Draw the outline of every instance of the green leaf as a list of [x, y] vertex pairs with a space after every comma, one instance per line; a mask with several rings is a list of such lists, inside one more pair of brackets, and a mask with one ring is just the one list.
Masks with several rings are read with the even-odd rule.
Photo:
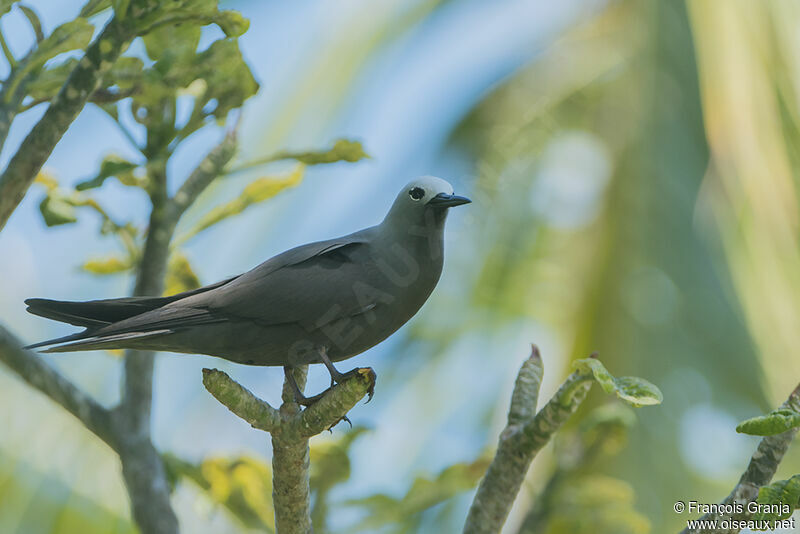
[[168, 264], [165, 282], [165, 295], [171, 295], [198, 288], [201, 284], [188, 259], [183, 253], [177, 251], [172, 253]]
[[143, 39], [148, 57], [155, 61], [164, 60], [164, 55], [168, 54], [169, 58], [191, 55], [196, 52], [199, 42], [201, 34], [201, 27], [193, 24], [181, 24], [179, 25], [164, 25], [159, 27], [145, 35]]
[[737, 432], [751, 435], [766, 436], [775, 435], [800, 426], [800, 414], [791, 409], [778, 409], [764, 415], [745, 420], [735, 427]]
[[37, 43], [41, 43], [44, 39], [44, 35], [42, 29], [41, 22], [38, 16], [34, 10], [20, 3], [19, 7], [28, 20], [32, 27], [34, 31], [36, 38]]
[[18, 0], [0, 0], [0, 16], [4, 15], [10, 11], [14, 4], [18, 2]]
[[44, 39], [32, 53], [28, 67], [29, 70], [35, 70], [40, 68], [48, 61], [58, 55], [65, 52], [76, 49], [83, 49], [87, 47], [90, 41], [94, 31], [94, 27], [84, 18], [76, 18], [57, 27], [53, 31], [46, 39]]
[[50, 227], [77, 222], [77, 218], [74, 206], [56, 194], [52, 194], [45, 197], [42, 201], [39, 206], [40, 211], [44, 219], [45, 224]]
[[228, 218], [241, 213], [254, 204], [260, 203], [272, 198], [281, 192], [288, 188], [297, 186], [303, 179], [305, 171], [305, 165], [299, 163], [291, 172], [283, 176], [273, 176], [259, 178], [247, 185], [239, 196], [231, 201], [216, 207], [209, 211], [192, 230], [178, 240], [183, 242], [200, 232]]
[[89, 0], [82, 8], [79, 14], [80, 17], [87, 18], [91, 17], [111, 7], [111, 0]]
[[225, 10], [218, 13], [220, 14], [213, 19], [227, 37], [237, 37], [242, 35], [249, 29], [249, 20], [243, 17], [241, 13], [231, 10]]
[[359, 531], [373, 531], [387, 524], [403, 522], [413, 516], [476, 486], [488, 467], [490, 460], [486, 458], [480, 458], [474, 462], [456, 464], [447, 468], [433, 478], [418, 477], [400, 500], [384, 494], [374, 495], [366, 498], [348, 501], [347, 504], [364, 508], [368, 513], [367, 517], [352, 530]]
[[118, 59], [111, 68], [105, 77], [106, 85], [111, 86], [115, 85], [122, 89], [127, 89], [135, 87], [141, 82], [144, 65], [142, 60], [138, 58], [125, 56]]
[[123, 20], [127, 16], [128, 10], [130, 4], [130, 0], [111, 0], [111, 4], [114, 10], [114, 14], [119, 20]]
[[800, 502], [800, 475], [794, 475], [790, 479], [786, 480], [777, 481], [767, 486], [760, 487], [756, 501], [759, 505], [758, 511], [754, 513], [752, 519], [761, 521], [765, 520], [770, 521], [786, 519], [790, 517]]
[[111, 256], [112, 257], [100, 258], [96, 258], [88, 260], [81, 266], [83, 270], [98, 275], [106, 275], [117, 274], [129, 270], [133, 267], [133, 263], [130, 258]]
[[[243, 58], [237, 43], [234, 39], [220, 39], [201, 52], [195, 53], [200, 33], [199, 26], [164, 27], [156, 30], [146, 38], [149, 54], [154, 57], [159, 56], [155, 64], [141, 73], [136, 80], [128, 80], [126, 84], [135, 84], [136, 90], [132, 96], [132, 109], [135, 118], [153, 132], [162, 132], [163, 136], [156, 144], [171, 143], [174, 137], [184, 138], [203, 126], [209, 116], [223, 121], [231, 110], [239, 107], [258, 90], [258, 85]], [[194, 100], [193, 110], [185, 124], [176, 125], [174, 115], [164, 114], [164, 109], [172, 109], [177, 96], [191, 96]]]
[[299, 152], [289, 151], [281, 151], [264, 158], [248, 162], [228, 172], [230, 174], [276, 161], [289, 159], [293, 159], [307, 165], [334, 163], [342, 161], [352, 162], [356, 162], [370, 157], [364, 150], [360, 142], [347, 139], [337, 139], [331, 149], [315, 151], [303, 151]]
[[102, 186], [106, 179], [116, 176], [118, 180], [125, 185], [134, 186], [141, 186], [141, 181], [132, 173], [138, 166], [137, 164], [115, 155], [109, 155], [102, 161], [98, 174], [92, 178], [76, 185], [76, 190], [81, 191]]
[[51, 67], [43, 71], [30, 81], [26, 89], [27, 95], [35, 101], [48, 101], [55, 97], [78, 62], [77, 58], [71, 58], [61, 63]]
[[230, 110], [240, 107], [246, 100], [257, 92], [259, 86], [242, 56], [237, 41], [233, 39], [221, 39], [213, 43], [205, 50], [198, 55], [191, 70], [197, 74], [196, 79], [202, 79], [206, 85], [205, 99], [216, 101], [216, 106], [208, 113], [219, 119], [224, 119]]
[[211, 24], [217, 24], [228, 37], [237, 37], [247, 30], [249, 23], [242, 15], [234, 11], [219, 11], [217, 0], [185, 0], [181, 1], [163, 1], [158, 4], [156, 9], [152, 10], [144, 16], [137, 18], [137, 24], [142, 35], [161, 26], [166, 20], [172, 23], [199, 26]]
[[594, 379], [606, 393], [613, 393], [626, 402], [636, 407], [660, 404], [663, 400], [663, 395], [657, 387], [648, 381], [637, 377], [622, 377], [616, 378], [610, 374], [601, 362], [595, 358], [588, 358], [575, 361], [573, 365], [575, 370], [592, 375]]
[[341, 161], [356, 162], [370, 157], [364, 150], [361, 142], [345, 139], [337, 139], [332, 148], [324, 151], [290, 152], [282, 152], [276, 155], [273, 159], [294, 159], [303, 163], [310, 165], [333, 163]]
[[[51, 59], [62, 53], [78, 48], [86, 48], [92, 36], [94, 28], [86, 19], [78, 18], [57, 27], [47, 38], [42, 41], [12, 70], [11, 75], [4, 88], [7, 104], [17, 91], [26, 90], [27, 85], [37, 77], [46, 63]], [[46, 82], [48, 86], [48, 91], [52, 91], [53, 78], [51, 76]], [[59, 78], [65, 71], [56, 67], [54, 74]]]

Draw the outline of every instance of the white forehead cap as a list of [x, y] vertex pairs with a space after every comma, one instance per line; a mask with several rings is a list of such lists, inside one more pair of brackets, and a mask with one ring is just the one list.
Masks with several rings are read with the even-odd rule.
[[454, 192], [453, 186], [445, 180], [434, 176], [422, 176], [413, 180], [407, 184], [404, 190], [408, 191], [415, 187], [420, 187], [425, 190], [425, 196], [427, 200], [438, 194], [443, 193], [452, 195]]

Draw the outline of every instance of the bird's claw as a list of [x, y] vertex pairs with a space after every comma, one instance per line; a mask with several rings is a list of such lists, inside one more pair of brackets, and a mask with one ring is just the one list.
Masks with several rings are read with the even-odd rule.
[[375, 372], [372, 368], [366, 367], [368, 368], [360, 368], [353, 370], [362, 376], [366, 376], [369, 382], [368, 391], [367, 389], [368, 398], [365, 404], [370, 402], [374, 396], [376, 380], [377, 377]]
[[332, 429], [340, 423], [340, 422], [344, 421], [348, 423], [351, 429], [352, 429], [352, 424], [351, 420], [346, 416], [348, 415], [342, 415], [341, 417], [334, 422], [331, 426], [327, 428], [328, 431], [332, 433]]
[[[338, 384], [358, 375], [366, 377], [369, 383], [367, 392], [368, 398], [366, 403], [370, 402], [374, 396], [376, 380], [376, 372], [371, 368], [368, 367], [364, 368], [356, 368], [340, 375], [338, 380], [332, 379], [332, 383], [330, 387], [324, 391], [311, 397], [307, 397], [300, 392], [298, 388], [294, 390], [295, 401], [300, 405], [307, 407], [312, 405], [321, 399]], [[333, 426], [342, 420], [340, 418]], [[344, 419], [351, 422], [345, 418]]]

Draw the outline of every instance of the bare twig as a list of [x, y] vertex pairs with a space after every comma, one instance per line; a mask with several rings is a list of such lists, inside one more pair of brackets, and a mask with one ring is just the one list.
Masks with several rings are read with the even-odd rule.
[[[760, 487], [769, 484], [790, 444], [799, 429], [794, 428], [776, 435], [764, 437], [760, 442], [747, 467], [737, 484], [729, 495], [722, 501], [722, 505], [730, 505], [736, 503], [742, 506], [743, 512], [739, 514], [719, 514], [709, 513], [701, 517], [699, 521], [707, 520], [712, 521], [716, 520], [720, 524], [725, 519], [747, 520], [751, 515], [747, 510], [747, 504], [757, 499]], [[790, 409], [800, 413], [800, 385], [798, 385], [785, 402], [781, 405], [781, 409]], [[687, 534], [703, 532], [710, 534], [727, 534], [740, 532], [740, 528], [730, 529], [690, 529], [686, 527], [680, 534]]]
[[579, 371], [571, 374], [548, 403], [534, 416], [543, 369], [538, 349], [534, 346], [530, 357], [524, 363], [518, 375], [508, 416], [508, 424], [500, 436], [496, 454], [479, 486], [468, 515], [464, 529], [464, 534], [487, 534], [500, 532], [527, 472], [529, 466], [535, 456], [583, 401], [591, 386], [591, 374]]
[[0, 360], [30, 385], [37, 389], [65, 408], [69, 412], [81, 421], [88, 429], [113, 448], [117, 448], [117, 441], [109, 411], [87, 395], [36, 355], [20, 348], [20, 342], [7, 330], [0, 325]]
[[225, 373], [216, 369], [203, 369], [203, 383], [207, 390], [221, 403], [237, 416], [246, 421], [253, 427], [260, 430], [271, 432], [279, 428], [281, 421], [281, 414], [266, 402], [256, 397], [248, 390], [233, 380]]
[[223, 139], [204, 159], [195, 169], [181, 186], [175, 195], [173, 201], [175, 216], [179, 217], [199, 196], [214, 180], [222, 174], [224, 168], [233, 157], [237, 149], [236, 134], [235, 129], [227, 133]]

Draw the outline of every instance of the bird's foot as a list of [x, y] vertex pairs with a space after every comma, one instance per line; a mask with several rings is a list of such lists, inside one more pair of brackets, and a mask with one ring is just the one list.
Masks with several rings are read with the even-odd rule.
[[376, 374], [372, 368], [356, 368], [344, 373], [338, 371], [328, 356], [327, 351], [325, 347], [320, 347], [318, 351], [319, 358], [329, 371], [331, 379], [331, 388], [335, 384], [343, 382], [354, 376], [359, 374], [367, 377], [369, 381], [368, 398], [367, 403], [371, 401], [374, 394], [374, 390], [376, 381]]
[[332, 375], [332, 381], [337, 384], [346, 381], [355, 376], [360, 375], [366, 377], [369, 382], [369, 386], [367, 391], [368, 397], [367, 404], [371, 401], [374, 395], [376, 380], [376, 373], [372, 368], [368, 367], [364, 368], [355, 368], [344, 373], [336, 373], [337, 377]]
[[[374, 395], [376, 380], [376, 374], [372, 368], [356, 368], [344, 373], [336, 372], [331, 374], [331, 379], [332, 383], [330, 387], [319, 394], [309, 397], [305, 396], [296, 383], [290, 370], [285, 367], [285, 373], [292, 390], [296, 403], [303, 406], [308, 407], [312, 405], [321, 399], [338, 384], [346, 381], [358, 375], [366, 377], [369, 383], [367, 392], [368, 396], [367, 403], [371, 401]], [[342, 420], [341, 418], [333, 426]]]

